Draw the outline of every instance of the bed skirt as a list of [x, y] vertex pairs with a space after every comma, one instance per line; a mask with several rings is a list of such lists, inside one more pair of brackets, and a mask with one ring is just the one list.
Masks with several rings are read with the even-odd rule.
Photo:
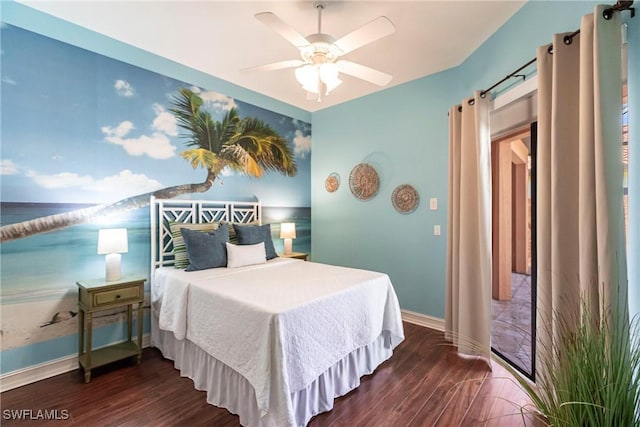
[[[161, 351], [163, 356], [174, 361], [174, 365], [183, 377], [187, 377], [193, 380], [195, 389], [207, 392], [207, 403], [227, 409], [231, 413], [238, 415], [243, 426], [256, 427], [280, 427], [282, 419], [287, 419], [286, 414], [267, 413], [261, 418], [253, 387], [242, 375], [210, 355], [189, 340], [177, 340], [171, 332], [159, 330], [158, 319], [152, 315], [151, 343]], [[332, 409], [335, 398], [342, 396], [359, 386], [361, 377], [372, 373], [383, 362], [392, 356], [392, 350], [387, 332], [383, 332], [378, 338], [368, 345], [358, 349], [346, 356], [322, 374], [306, 388], [290, 394], [291, 405], [295, 421], [297, 426], [305, 426], [313, 416]]]

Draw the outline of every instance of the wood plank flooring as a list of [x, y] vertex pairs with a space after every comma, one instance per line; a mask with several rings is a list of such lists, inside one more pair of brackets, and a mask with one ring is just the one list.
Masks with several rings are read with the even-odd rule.
[[[405, 323], [405, 340], [396, 350], [392, 358], [380, 366], [373, 375], [364, 377], [360, 387], [335, 401], [333, 410], [313, 418], [308, 427], [341, 426], [383, 427], [424, 426], [543, 426], [530, 415], [521, 416], [520, 412], [529, 402], [508, 373], [494, 362], [493, 373], [482, 360], [458, 357], [445, 342], [441, 332]], [[145, 349], [141, 366], [126, 361], [95, 369], [90, 384], [84, 384], [78, 370], [5, 392], [0, 395], [1, 426], [204, 426], [227, 427], [239, 425], [238, 417], [206, 403], [205, 392], [196, 391], [190, 378], [181, 378], [171, 361], [164, 359], [158, 349]], [[38, 410], [57, 411], [58, 418], [69, 417], [65, 420], [11, 420], [11, 411], [31, 410], [32, 417], [37, 417]]]

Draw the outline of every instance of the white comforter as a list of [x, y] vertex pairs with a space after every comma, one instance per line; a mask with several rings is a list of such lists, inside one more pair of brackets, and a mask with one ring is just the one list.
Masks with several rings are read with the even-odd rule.
[[270, 413], [268, 425], [294, 425], [289, 394], [304, 388], [330, 367], [351, 352], [370, 343], [384, 332], [390, 339], [389, 344], [395, 348], [404, 338], [398, 301], [388, 276], [381, 273], [289, 259], [278, 258], [263, 264], [233, 269], [222, 268], [191, 272], [172, 269], [158, 269], [153, 280], [152, 298], [155, 304], [161, 302], [159, 328], [173, 332], [177, 339], [187, 338], [211, 355], [243, 375], [255, 389], [257, 402], [263, 417]]

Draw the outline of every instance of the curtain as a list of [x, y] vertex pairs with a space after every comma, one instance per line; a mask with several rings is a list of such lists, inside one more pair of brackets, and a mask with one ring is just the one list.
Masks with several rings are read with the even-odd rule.
[[549, 358], [557, 340], [559, 316], [578, 320], [583, 308], [590, 310], [594, 320], [602, 319], [602, 310], [621, 308], [616, 312], [626, 316], [626, 260], [624, 239], [622, 159], [621, 146], [622, 136], [621, 125], [622, 103], [620, 14], [616, 12], [611, 20], [604, 20], [602, 13], [606, 6], [597, 6], [594, 13], [582, 18], [579, 34], [565, 44], [565, 34], [554, 35], [551, 54], [547, 45], [537, 50], [538, 81], [537, 222], [537, 359]]
[[480, 93], [476, 90], [473, 105], [464, 99], [461, 105], [452, 107], [449, 113], [449, 173], [446, 296], [445, 319], [445, 338], [456, 345], [460, 353], [490, 357], [491, 297], [492, 265], [491, 258], [491, 169], [489, 117], [489, 101], [480, 97]]

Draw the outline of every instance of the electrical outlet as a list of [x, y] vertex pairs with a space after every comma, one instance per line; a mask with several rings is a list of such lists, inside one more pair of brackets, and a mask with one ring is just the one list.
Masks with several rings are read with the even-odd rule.
[[439, 225], [434, 225], [434, 235], [437, 236], [441, 235], [441, 226]]

